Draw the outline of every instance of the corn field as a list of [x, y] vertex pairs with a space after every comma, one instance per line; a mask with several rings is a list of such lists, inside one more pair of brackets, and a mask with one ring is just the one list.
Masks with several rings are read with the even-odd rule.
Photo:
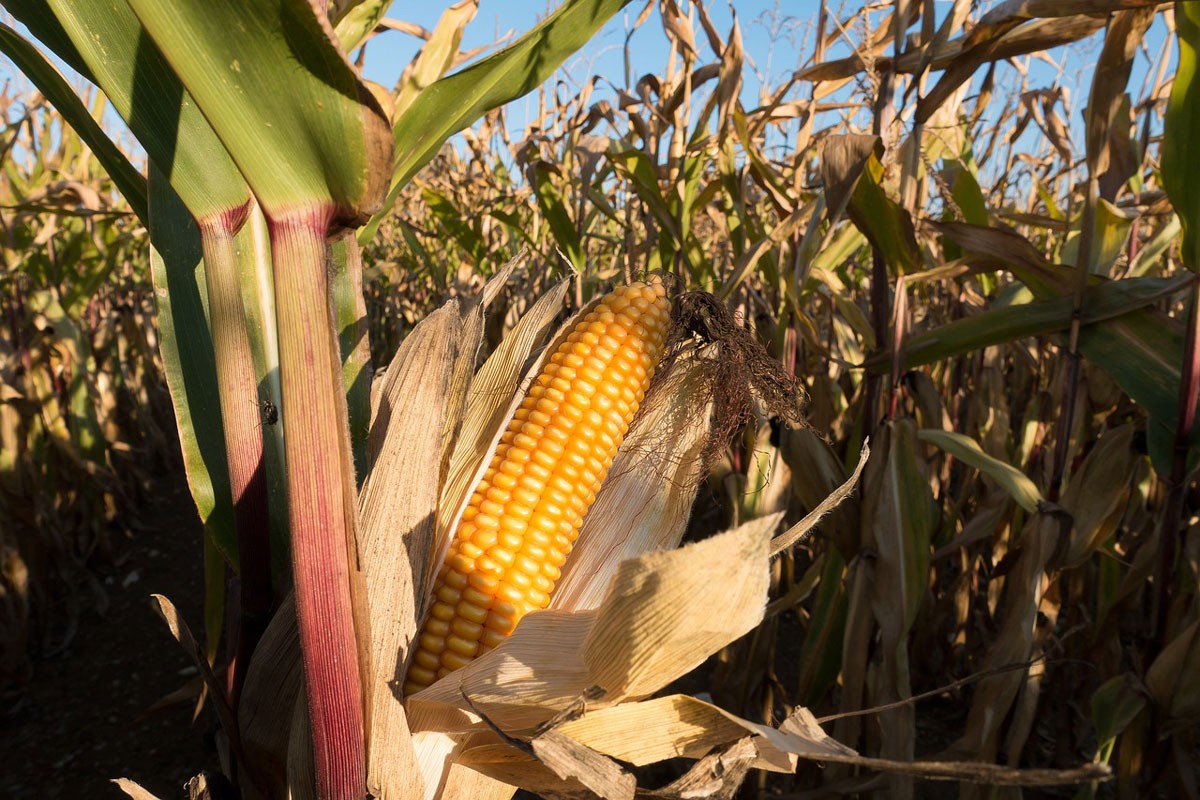
[[[103, 596], [88, 566], [136, 521], [158, 470], [183, 471], [204, 532], [204, 619], [185, 619], [166, 596], [153, 602], [204, 683], [198, 710], [221, 766], [189, 781], [186, 797], [444, 798], [575, 797], [1200, 797], [1200, 496], [1196, 490], [1200, 385], [1200, 192], [1191, 140], [1200, 134], [1200, 3], [1141, 0], [819, 3], [781, 9], [802, 33], [797, 68], [772, 79], [738, 15], [686, 0], [563, 0], [530, 31], [475, 52], [462, 34], [488, 3], [460, 0], [426, 31], [383, 2], [0, 1], [27, 29], [0, 28], [0, 47], [37, 90], [5, 89], [0, 438], [0, 687], [17, 697], [47, 655], [67, 646], [83, 597]], [[624, 76], [557, 71], [596, 34], [623, 22]], [[418, 36], [420, 51], [389, 88], [362, 79], [362, 59], [398, 36]], [[129, 796], [145, 799], [149, 765], [114, 778]], [[60, 78], [48, 51], [95, 85], [82, 95]], [[645, 75], [638, 43], [652, 32], [666, 43]], [[129, 135], [102, 131], [110, 107]]]

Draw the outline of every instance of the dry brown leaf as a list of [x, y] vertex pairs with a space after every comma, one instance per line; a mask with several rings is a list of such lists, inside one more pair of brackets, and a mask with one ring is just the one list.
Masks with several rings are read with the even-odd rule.
[[125, 778], [118, 778], [111, 781], [128, 796], [134, 800], [160, 800], [157, 796], [146, 790], [133, 780]]
[[697, 762], [683, 777], [658, 790], [644, 792], [639, 796], [661, 800], [731, 800], [758, 756], [757, 750], [749, 737], [738, 741], [721, 752], [714, 753]]
[[982, 64], [1045, 50], [1085, 38], [1103, 27], [1104, 18], [1081, 14], [1028, 21], [1023, 18], [1014, 18], [992, 26], [977, 25], [968, 35], [947, 45], [948, 50], [955, 48], [959, 51], [945, 59], [935, 59], [934, 67], [946, 70], [931, 91], [919, 100], [914, 120], [923, 124], [956, 92], [963, 83], [971, 79]]
[[287, 763], [287, 800], [317, 800], [316, 783], [310, 723], [307, 707], [306, 695], [303, 688], [294, 706], [289, 727], [289, 741]]
[[1157, 7], [1150, 7], [1116, 12], [1110, 21], [1103, 48], [1096, 64], [1089, 100], [1085, 112], [1086, 150], [1091, 174], [1097, 178], [1111, 171], [1117, 172], [1101, 189], [1101, 196], [1110, 200], [1115, 198], [1117, 190], [1132, 173], [1134, 167], [1129, 154], [1129, 133], [1132, 121], [1126, 89], [1134, 60], [1146, 32], [1157, 14]]
[[1200, 619], [1185, 628], [1167, 644], [1151, 666], [1146, 675], [1146, 686], [1160, 707], [1176, 718], [1185, 719], [1200, 714], [1200, 649]]
[[862, 134], [848, 134], [828, 137], [821, 143], [819, 151], [819, 169], [826, 199], [826, 217], [832, 227], [842, 217], [855, 187], [872, 154], [880, 152], [881, 141], [879, 136]]
[[1138, 465], [1143, 459], [1134, 448], [1134, 438], [1137, 426], [1132, 423], [1105, 432], [1072, 477], [1062, 500], [1062, 505], [1074, 517], [1064, 567], [1071, 569], [1078, 567], [1109, 539], [1120, 523], [1136, 480], [1142, 475]]
[[[1006, 596], [1000, 633], [994, 640], [982, 665], [984, 669], [1029, 661], [1035, 647], [1038, 628], [1037, 616], [1048, 581], [1045, 570], [1061, 535], [1064, 521], [1057, 515], [1043, 513], [1032, 516], [1026, 524], [1016, 545], [1019, 549], [1015, 565], [1005, 579]], [[980, 682], [974, 692], [964, 735], [947, 750], [952, 754], [965, 754], [974, 759], [992, 760], [998, 751], [1000, 729], [1026, 678], [1025, 671], [1012, 671], [989, 676]]]
[[213, 704], [223, 729], [231, 739], [235, 751], [240, 751], [240, 735], [232, 711], [227, 702], [224, 688], [216, 677], [203, 649], [199, 645], [185, 622], [169, 599], [160, 594], [151, 594], [155, 610], [166, 623], [172, 636], [184, 649], [198, 670], [212, 698]]
[[604, 800], [633, 800], [636, 788], [636, 778], [613, 761], [554, 729], [532, 739], [531, 745], [537, 758], [563, 780], [577, 780]]

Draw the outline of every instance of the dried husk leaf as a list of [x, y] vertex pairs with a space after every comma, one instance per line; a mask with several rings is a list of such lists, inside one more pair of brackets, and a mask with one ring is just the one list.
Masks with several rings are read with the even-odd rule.
[[774, 771], [794, 772], [796, 762], [785, 755], [802, 753], [811, 758], [855, 753], [829, 738], [811, 718], [785, 723], [785, 729], [778, 730], [740, 718], [704, 701], [686, 695], [672, 695], [636, 703], [628, 703], [587, 713], [582, 717], [559, 726], [556, 730], [605, 755], [640, 766], [676, 757], [699, 758], [718, 748], [752, 735], [762, 756], [756, 760], [755, 766]]
[[488, 776], [471, 768], [456, 763], [451, 766], [444, 786], [439, 796], [440, 800], [509, 800], [515, 792], [517, 787]]
[[[763, 619], [769, 583], [769, 570], [766, 556], [770, 533], [762, 529], [740, 528], [675, 551], [649, 553], [637, 559], [623, 562], [584, 644], [583, 653], [591, 681], [609, 692], [603, 700], [614, 703], [647, 696], [701, 664], [708, 656], [754, 628]], [[696, 614], [695, 601], [705, 597], [704, 613]]]
[[256, 647], [238, 705], [238, 720], [246, 762], [253, 770], [253, 775], [242, 775], [242, 789], [249, 797], [252, 785], [269, 797], [283, 796], [287, 785], [287, 764], [290, 733], [288, 724], [301, 691], [303, 675], [293, 596], [289, 594], [276, 612]]
[[[709, 655], [753, 628], [762, 619], [768, 586], [767, 533], [737, 530], [674, 551], [650, 553], [623, 563], [604, 602], [592, 612], [545, 611], [528, 614], [511, 637], [494, 650], [412, 698], [414, 729], [419, 729], [421, 701], [432, 701], [463, 708], [468, 697], [473, 706], [506, 731], [527, 730], [547, 720], [595, 686], [605, 691], [597, 705], [606, 706], [648, 695], [697, 666]], [[704, 614], [694, 613], [694, 600], [707, 596]]]
[[582, 717], [559, 726], [556, 730], [597, 751], [638, 767], [676, 757], [700, 758], [715, 748], [749, 735], [745, 727], [718, 708], [695, 698], [683, 695], [671, 695], [636, 703], [628, 703], [587, 713]]
[[[416, 634], [427, 577], [425, 566], [432, 542], [438, 498], [443, 425], [453, 406], [452, 389], [461, 349], [471, 350], [470, 325], [461, 318], [457, 301], [452, 300], [421, 322], [403, 342], [387, 371], [381, 397], [372, 421], [370, 441], [371, 467], [360, 496], [361, 532], [360, 550], [371, 613], [368, 758], [368, 786], [376, 797], [415, 797], [421, 792], [408, 726], [399, 693], [409, 643]], [[482, 334], [482, 319], [475, 326], [475, 343]]]
[[584, 521], [577, 540], [552, 598], [551, 608], [581, 610], [597, 607], [605, 596], [622, 561], [650, 551], [676, 549], [682, 539], [702, 475], [702, 455], [710, 436], [711, 403], [703, 402], [707, 386], [703, 368], [697, 359], [681, 359], [651, 388], [632, 423], [604, 483]]
[[613, 761], [554, 729], [532, 739], [531, 745], [537, 758], [563, 780], [577, 780], [598, 796], [607, 800], [632, 800], [636, 790], [636, 778]]
[[111, 781], [113, 783], [128, 796], [134, 800], [160, 800], [157, 796], [145, 789], [133, 780], [126, 778], [118, 778]]
[[716, 747], [718, 761], [734, 751], [745, 769], [734, 769], [723, 780], [709, 756], [690, 773], [693, 781], [665, 788], [653, 796], [682, 797], [704, 786], [698, 797], [728, 796], [751, 766], [779, 772], [794, 772], [799, 758], [852, 760], [858, 754], [827, 736], [807, 710], [798, 708], [778, 729], [744, 720], [695, 698], [678, 695], [637, 703], [629, 703], [586, 713], [535, 737], [529, 746], [516, 740], [500, 744], [489, 730], [470, 738], [456, 760], [456, 767], [468, 766], [490, 776], [549, 797], [587, 797], [586, 790], [603, 797], [632, 796], [633, 780], [604, 755], [641, 766], [674, 757], [698, 758]]
[[469, 388], [472, 382], [484, 336], [486, 306], [477, 303], [468, 305], [463, 311], [459, 342], [454, 359], [441, 434], [440, 457], [438, 467], [438, 486], [443, 486], [448, 475], [451, 456], [457, 444], [457, 437], [463, 423]]
[[[456, 734], [436, 729], [418, 732], [413, 735], [413, 747], [415, 751], [418, 769], [423, 778], [424, 790], [422, 797], [426, 800], [432, 800], [444, 796], [444, 784], [448, 779], [449, 773], [461, 752], [464, 744], [474, 732]], [[415, 716], [410, 718], [414, 727], [418, 724]]]
[[757, 749], [749, 737], [742, 739], [720, 752], [714, 753], [697, 762], [683, 777], [660, 789], [642, 793], [643, 797], [660, 800], [729, 800], [735, 794], [758, 755]]
[[[500, 785], [518, 786], [545, 798], [579, 798], [583, 800], [593, 800], [596, 796], [587, 786], [575, 779], [563, 779], [550, 768], [529, 753], [506, 744], [491, 743], [473, 747], [465, 751], [451, 769], [451, 779], [447, 780], [447, 788], [451, 788], [451, 780], [463, 781], [462, 771], [479, 774]], [[455, 800], [475, 800], [473, 795], [460, 795]], [[451, 800], [448, 796], [441, 800]]]
[[479, 353], [483, 343], [486, 311], [500, 295], [516, 268], [526, 258], [523, 251], [486, 281], [476, 302], [466, 304], [463, 310], [463, 329], [454, 368], [447, 413], [443, 426], [440, 469], [440, 485], [444, 487], [448, 481], [453, 453], [462, 449], [461, 432], [471, 418], [467, 408], [470, 388], [474, 382]]

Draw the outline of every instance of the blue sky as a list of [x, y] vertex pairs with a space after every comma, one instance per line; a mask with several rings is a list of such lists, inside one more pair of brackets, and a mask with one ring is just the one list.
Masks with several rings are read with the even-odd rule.
[[[798, 68], [807, 64], [813, 50], [814, 31], [820, 0], [733, 0], [707, 0], [706, 7], [723, 37], [729, 31], [736, 10], [748, 63], [744, 74], [743, 103], [749, 108], [757, 105], [762, 80], [775, 87]], [[1049, 52], [1046, 57], [1026, 61], [1033, 87], [1064, 86], [1069, 92], [1073, 114], [1069, 121], [1075, 143], [1082, 148], [1082, 112], [1093, 68], [1102, 43], [1102, 32], [1087, 40]], [[637, 0], [616, 17], [578, 54], [567, 62], [561, 75], [571, 84], [598, 73], [619, 86], [624, 83], [624, 41], [645, 2]], [[463, 49], [486, 45], [510, 30], [517, 35], [529, 29], [558, 3], [545, 0], [482, 0], [480, 11], [464, 34]], [[416, 38], [391, 31], [368, 45], [365, 62], [367, 77], [390, 87], [421, 44]], [[634, 80], [645, 73], [663, 73], [667, 63], [669, 47], [655, 11], [644, 26], [631, 34], [630, 58]], [[445, 3], [397, 0], [388, 15], [433, 29]], [[1167, 29], [1160, 17], [1144, 40], [1144, 51], [1138, 55], [1130, 85], [1136, 101], [1152, 57], [1157, 57]], [[512, 135], [519, 135], [537, 102], [529, 99], [512, 104], [508, 117]], [[861, 2], [827, 0], [830, 8], [858, 9]], [[807, 97], [808, 87], [802, 84], [791, 91], [794, 99]], [[1006, 67], [1001, 74], [1015, 82], [1016, 71]], [[938, 1], [937, 10], [944, 15], [951, 3]], [[828, 57], [846, 55], [846, 49], [835, 49]], [[996, 4], [985, 0], [984, 9]], [[704, 38], [697, 25], [698, 40]]]
[[[796, 69], [807, 64], [813, 51], [814, 28], [820, 0], [733, 0], [706, 0], [706, 6], [722, 36], [728, 35], [735, 13], [741, 28], [747, 61], [742, 97], [745, 107], [756, 107], [762, 82], [776, 87]], [[554, 80], [564, 80], [569, 88], [596, 74], [619, 87], [625, 83], [625, 42], [628, 34], [632, 81], [647, 73], [663, 73], [667, 66], [669, 47], [656, 11], [641, 28], [628, 33], [646, 0], [633, 0], [628, 9], [613, 18], [582, 51], [570, 59]], [[1094, 64], [1100, 50], [1102, 34], [1047, 54], [1045, 58], [1025, 59], [1033, 87], [1063, 86], [1069, 91], [1073, 113], [1069, 122], [1076, 149], [1082, 148], [1082, 113]], [[478, 15], [465, 32], [462, 46], [466, 50], [491, 43], [507, 32], [520, 36], [559, 4], [560, 0], [482, 0]], [[365, 62], [366, 77], [391, 87], [422, 43], [414, 37], [391, 30], [375, 38], [367, 47]], [[449, 0], [418, 1], [397, 0], [388, 15], [432, 29]], [[1167, 29], [1160, 17], [1144, 40], [1144, 52], [1139, 53], [1130, 86], [1136, 102], [1149, 66], [1149, 59], [1157, 56]], [[528, 121], [536, 112], [536, 98], [528, 97], [511, 104], [507, 117], [511, 136], [520, 138]], [[1002, 68], [992, 105], [997, 109], [1004, 98], [1004, 90], [1014, 88], [1016, 72], [1010, 65]], [[843, 17], [863, 5], [857, 0], [827, 0], [831, 9], [843, 9]], [[802, 84], [794, 87], [788, 99], [806, 99], [810, 87]], [[697, 40], [703, 47], [701, 60], [713, 58], [697, 25]], [[0, 77], [14, 76], [12, 65], [0, 58]], [[830, 59], [849, 52], [840, 46], [827, 54]], [[1025, 135], [1033, 146], [1036, 130], [1032, 125]], [[951, 4], [938, 1], [936, 7], [943, 15]], [[601, 84], [595, 99], [603, 97], [606, 90]], [[993, 6], [997, 0], [984, 0], [983, 8]], [[865, 111], [861, 117], [864, 126], [869, 121]], [[679, 0], [686, 10], [689, 0]]]

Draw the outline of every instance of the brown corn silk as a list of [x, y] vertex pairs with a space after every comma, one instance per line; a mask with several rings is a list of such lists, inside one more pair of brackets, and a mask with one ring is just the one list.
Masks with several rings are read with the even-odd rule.
[[618, 287], [575, 323], [562, 345], [547, 360], [501, 438], [491, 462], [467, 505], [435, 584], [431, 608], [420, 633], [405, 684], [405, 694], [419, 691], [502, 642], [527, 612], [546, 608], [586, 513], [595, 498], [661, 358], [669, 324], [669, 303], [661, 281]]

